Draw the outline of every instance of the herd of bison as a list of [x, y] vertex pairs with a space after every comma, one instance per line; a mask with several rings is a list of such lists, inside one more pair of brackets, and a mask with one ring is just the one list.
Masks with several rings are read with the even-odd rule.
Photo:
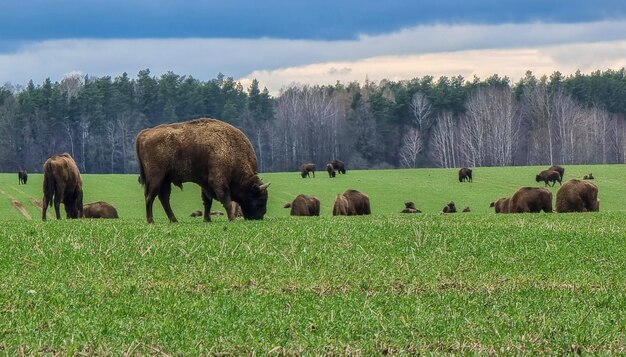
[[[202, 217], [208, 223], [212, 216], [222, 212], [211, 210], [213, 198], [218, 200], [223, 206], [230, 221], [240, 216], [246, 219], [262, 219], [266, 212], [269, 183], [263, 183], [259, 177], [255, 152], [248, 138], [238, 129], [219, 120], [203, 118], [186, 122], [161, 125], [143, 130], [138, 134], [135, 146], [140, 169], [139, 182], [144, 188], [146, 219], [148, 223], [153, 223], [153, 202], [158, 197], [171, 223], [177, 221], [170, 205], [171, 184], [181, 187], [184, 182], [194, 182], [200, 186], [204, 211], [192, 212], [191, 217]], [[104, 202], [83, 204], [83, 182], [77, 165], [69, 154], [51, 156], [44, 164], [42, 220], [46, 221], [47, 206], [54, 206], [56, 218], [60, 220], [60, 204], [63, 203], [68, 218], [118, 218], [118, 213], [111, 204]], [[536, 175], [536, 182], [554, 186], [558, 181], [561, 186], [556, 195], [556, 212], [582, 212], [599, 210], [598, 187], [589, 181], [595, 178], [591, 174], [585, 175], [582, 180], [572, 179], [562, 184], [564, 167], [552, 166]], [[553, 212], [552, 191], [541, 187], [522, 187], [508, 197], [501, 198], [490, 204], [497, 213]], [[367, 215], [371, 213], [369, 198], [365, 193], [350, 189], [335, 198], [332, 215]], [[293, 216], [320, 216], [320, 201], [317, 197], [301, 194], [285, 206]], [[332, 160], [325, 167], [330, 178], [335, 178], [337, 173], [346, 174], [345, 163], [339, 160]], [[300, 172], [302, 178], [315, 177], [315, 163], [302, 164]], [[472, 182], [472, 168], [461, 168], [458, 173], [459, 182]], [[402, 213], [421, 213], [413, 202], [406, 202]], [[442, 213], [456, 213], [457, 209], [453, 201], [442, 208]], [[19, 184], [27, 184], [28, 174], [24, 169], [18, 172]], [[470, 207], [465, 207], [462, 212], [470, 212]]]

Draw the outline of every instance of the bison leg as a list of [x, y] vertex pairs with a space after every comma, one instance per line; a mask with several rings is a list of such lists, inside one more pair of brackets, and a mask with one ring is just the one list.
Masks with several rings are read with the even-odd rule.
[[171, 223], [176, 223], [177, 220], [171, 208], [170, 202], [171, 186], [170, 182], [165, 182], [161, 185], [161, 189], [159, 191], [158, 196], [165, 211], [165, 212], [169, 219]]
[[201, 194], [203, 202], [204, 210], [204, 217], [203, 215], [204, 222], [211, 222], [211, 217], [210, 213], [213, 199], [212, 198], [206, 191], [206, 190], [202, 189], [202, 194]]
[[154, 223], [153, 214], [153, 204], [157, 194], [156, 195], [156, 190], [153, 189], [149, 190], [146, 188], [145, 196], [146, 214], [147, 223], [151, 224]]

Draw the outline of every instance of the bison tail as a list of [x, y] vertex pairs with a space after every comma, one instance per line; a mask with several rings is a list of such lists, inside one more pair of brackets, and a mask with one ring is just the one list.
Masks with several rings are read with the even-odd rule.
[[142, 160], [142, 156], [139, 149], [140, 145], [138, 139], [135, 144], [136, 146], [136, 151], [139, 167], [140, 173], [138, 178], [138, 182], [142, 185], [145, 185], [146, 181], [145, 176], [144, 166]]
[[44, 173], [43, 186], [44, 196], [49, 206], [53, 206], [53, 198], [56, 186], [52, 169], [50, 165], [46, 165], [44, 168]]

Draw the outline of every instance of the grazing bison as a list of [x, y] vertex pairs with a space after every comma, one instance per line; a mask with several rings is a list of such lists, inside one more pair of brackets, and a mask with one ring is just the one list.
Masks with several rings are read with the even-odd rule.
[[589, 175], [584, 175], [583, 179], [586, 180], [592, 180], [594, 179], [594, 175], [593, 177], [592, 173], [587, 174]]
[[536, 182], [541, 182], [542, 180], [545, 184], [545, 186], [543, 187], [548, 186], [548, 182], [552, 182], [552, 186], [554, 186], [557, 181], [558, 181], [561, 186], [561, 176], [559, 172], [552, 170], [545, 170], [536, 175]]
[[114, 206], [106, 202], [101, 201], [97, 202], [91, 203], [83, 205], [83, 218], [106, 218], [115, 219], [119, 218], [118, 213]]
[[202, 211], [198, 210], [193, 212], [190, 214], [190, 217], [202, 217], [203, 214]]
[[472, 182], [472, 169], [464, 167], [465, 168], [461, 168], [458, 173], [459, 181], [460, 182], [465, 182], [463, 181]]
[[26, 184], [28, 179], [28, 175], [26, 170], [25, 169], [21, 169], [18, 173], [18, 185], [21, 184]]
[[557, 165], [553, 165], [546, 170], [551, 171], [557, 171], [560, 175], [561, 180], [563, 180], [564, 174], [565, 169], [562, 167]]
[[44, 173], [43, 184], [42, 221], [46, 220], [47, 207], [54, 203], [56, 218], [60, 220], [60, 205], [62, 201], [68, 218], [75, 219], [83, 216], [83, 200], [82, 179], [78, 168], [74, 160], [68, 153], [63, 153], [65, 154], [52, 156], [44, 163], [43, 168]]
[[464, 208], [462, 212], [471, 212], [471, 210], [469, 206], [468, 206]]
[[542, 211], [542, 210], [547, 213], [552, 213], [552, 195], [551, 191], [545, 188], [533, 187], [522, 187], [515, 192], [509, 201], [509, 213], [526, 213], [530, 212], [534, 213]]
[[356, 190], [348, 189], [341, 195], [337, 196], [333, 210], [333, 215], [367, 215], [371, 214], [371, 209], [369, 199], [369, 197], [365, 194]]
[[330, 178], [334, 178], [336, 176], [336, 172], [332, 164], [328, 163], [326, 167], [329, 177]]
[[345, 174], [346, 172], [345, 165], [343, 161], [339, 160], [331, 160], [330, 163], [335, 171], [337, 171], [342, 174]]
[[510, 213], [509, 208], [510, 197], [503, 197], [494, 202], [491, 202], [490, 207], [494, 207], [495, 211], [495, 213]]
[[453, 201], [451, 201], [445, 206], [444, 207], [442, 211], [444, 213], [456, 213], [457, 211], [455, 204]]
[[215, 198], [221, 202], [231, 221], [236, 217], [232, 201], [238, 201], [245, 219], [262, 219], [265, 214], [268, 195], [267, 188], [269, 183], [263, 184], [257, 174], [258, 169], [255, 152], [248, 138], [238, 129], [222, 121], [204, 118], [185, 122], [161, 125], [141, 131], [136, 140], [136, 149], [140, 170], [140, 181], [144, 186], [147, 223], [153, 223], [153, 203], [157, 195], [171, 223], [178, 222], [170, 206], [171, 183], [181, 188], [184, 182], [194, 182], [201, 187], [204, 210], [204, 221], [210, 222], [211, 201]]
[[399, 213], [420, 213], [422, 212], [418, 209], [416, 207], [414, 203], [415, 202], [410, 201], [409, 202], [405, 202], [405, 209], [404, 209]]
[[[290, 215], [293, 216], [320, 216], [320, 201], [317, 197], [313, 196], [306, 195], [300, 194], [290, 203], [284, 206], [287, 208], [291, 208]], [[289, 207], [286, 206], [289, 205]]]
[[310, 177], [310, 173], [312, 173], [314, 178], [315, 178], [315, 164], [311, 163], [309, 163], [301, 165], [300, 170], [302, 178]]
[[598, 189], [596, 185], [590, 182], [573, 179], [562, 185], [557, 192], [556, 199], [556, 212], [576, 212], [599, 211]]

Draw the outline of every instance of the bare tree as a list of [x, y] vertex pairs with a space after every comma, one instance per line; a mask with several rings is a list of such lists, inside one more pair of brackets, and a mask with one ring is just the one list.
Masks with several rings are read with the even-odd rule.
[[399, 154], [400, 156], [400, 162], [403, 167], [412, 168], [417, 167], [417, 162], [418, 156], [422, 150], [422, 139], [420, 133], [420, 131], [414, 128], [409, 128], [405, 135], [404, 134], [403, 143]]
[[429, 100], [424, 94], [420, 92], [416, 92], [413, 96], [409, 105], [411, 112], [413, 116], [413, 121], [421, 133], [428, 129], [432, 123], [432, 107]]
[[438, 115], [432, 138], [432, 142], [433, 148], [432, 152], [435, 159], [440, 167], [448, 168], [457, 166], [456, 149], [456, 127], [452, 112], [446, 111]]
[[81, 73], [76, 72], [72, 72], [65, 75], [59, 84], [61, 91], [67, 94], [68, 102], [71, 98], [76, 97], [81, 87], [85, 84], [85, 80]]

